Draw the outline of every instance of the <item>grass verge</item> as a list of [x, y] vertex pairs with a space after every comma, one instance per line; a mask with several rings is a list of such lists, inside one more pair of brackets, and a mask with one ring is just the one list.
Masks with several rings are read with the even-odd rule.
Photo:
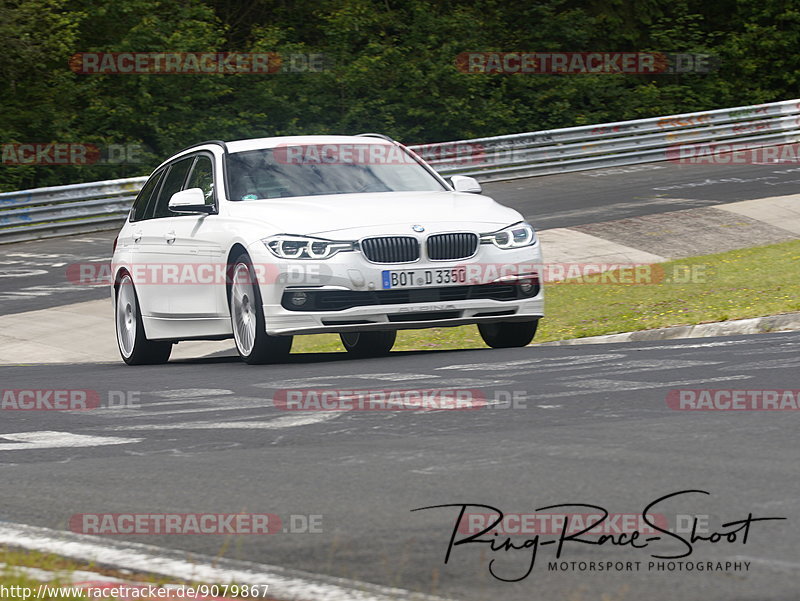
[[[187, 599], [191, 596], [187, 590], [182, 596], [177, 590], [166, 596], [157, 593], [155, 597], [146, 594], [145, 585], [160, 587], [169, 584], [180, 584], [193, 588], [197, 595], [193, 597], [201, 601], [205, 599], [257, 599], [261, 601], [271, 601], [271, 597], [264, 596], [260, 586], [258, 598], [237, 595], [229, 588], [218, 587], [209, 591], [219, 593], [215, 596], [203, 595], [206, 589], [198, 588], [202, 583], [176, 582], [160, 576], [113, 569], [76, 561], [52, 554], [17, 549], [0, 546], [0, 599], [28, 601], [84, 601], [88, 599], [101, 598], [111, 601], [116, 601], [119, 597], [109, 596], [117, 586], [130, 586], [123, 598], [127, 601], [133, 598], [145, 601]], [[104, 584], [105, 591], [98, 583], [104, 576], [123, 580], [126, 584]], [[87, 589], [77, 590], [74, 583], [95, 587], [91, 596]], [[90, 572], [94, 575], [87, 581], [87, 575], [74, 574], [79, 571]], [[40, 579], [43, 575], [38, 570], [48, 572], [51, 579]], [[35, 569], [33, 573], [25, 570], [30, 568]]]
[[[535, 342], [542, 342], [681, 325], [689, 325], [764, 316], [800, 310], [800, 240], [684, 259], [661, 264], [652, 273], [665, 276], [657, 283], [593, 283], [573, 279], [545, 287], [545, 318], [541, 321]], [[395, 350], [426, 350], [485, 347], [475, 326], [399, 331]], [[293, 353], [343, 352], [338, 334], [322, 334], [295, 337]], [[619, 279], [609, 275], [606, 280]]]
[[[80, 563], [51, 554], [0, 547], [0, 598], [25, 600], [30, 599], [60, 601], [86, 601], [86, 594], [76, 594], [68, 592], [71, 582], [70, 574], [78, 570], [91, 571], [105, 576], [130, 577], [130, 573], [123, 576], [116, 572], [90, 565]], [[46, 583], [23, 571], [25, 568], [33, 568], [52, 573], [56, 577]], [[39, 588], [45, 583], [49, 588]], [[65, 587], [62, 591], [52, 590]], [[155, 582], [150, 577], [148, 581]]]

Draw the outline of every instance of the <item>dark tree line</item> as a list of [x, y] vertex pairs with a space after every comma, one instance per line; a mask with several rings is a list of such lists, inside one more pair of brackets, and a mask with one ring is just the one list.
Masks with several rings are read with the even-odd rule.
[[[107, 0], [1, 0], [0, 25], [5, 52], [0, 64], [0, 144], [47, 142], [140, 145], [146, 150], [139, 164], [79, 166], [0, 165], [0, 188], [7, 190], [146, 174], [164, 155], [199, 140], [307, 133], [384, 132], [406, 143], [432, 142], [603, 122], [788, 99], [798, 96], [800, 6], [788, 0], [530, 0], [521, 3], [502, 0], [299, 0]], [[719, 67], [708, 73], [643, 75], [607, 74], [465, 74], [455, 68], [455, 56], [466, 51], [622, 51], [704, 53], [715, 56]], [[77, 52], [277, 52], [282, 56], [321, 54], [329, 61], [324, 71], [271, 74], [87, 75], [70, 71], [69, 58]]]

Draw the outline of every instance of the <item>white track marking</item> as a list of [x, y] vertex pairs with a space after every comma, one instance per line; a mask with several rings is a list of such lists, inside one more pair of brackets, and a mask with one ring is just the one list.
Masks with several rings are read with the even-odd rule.
[[[588, 374], [573, 373], [570, 377], [579, 378], [585, 378], [600, 374], [608, 376], [646, 371], [661, 371], [671, 369], [681, 369], [689, 367], [708, 365], [716, 365], [723, 362], [699, 361], [687, 361], [667, 359], [659, 360], [634, 360], [626, 359], [621, 361], [612, 361], [601, 363], [592, 363], [580, 365], [547, 365], [535, 366], [536, 373], [552, 373], [564, 371], [569, 371], [573, 372], [591, 370]], [[530, 373], [529, 369], [516, 368], [508, 371], [503, 375], [514, 376]]]
[[[635, 166], [616, 167], [587, 171], [575, 175], [579, 175], [585, 177], [593, 177], [622, 174], [660, 169], [664, 169], [666, 167], [659, 165], [633, 165]], [[683, 199], [668, 199], [671, 200], [683, 201]], [[520, 187], [521, 190], [526, 188]]]
[[270, 430], [317, 424], [332, 420], [347, 412], [343, 411], [320, 411], [312, 413], [307, 412], [290, 415], [286, 415], [266, 421], [256, 421], [252, 419], [248, 420], [223, 422], [219, 421], [207, 421], [185, 422], [170, 424], [143, 424], [127, 426], [119, 426], [107, 428], [116, 431], [141, 430], [182, 430], [205, 429], [251, 429], [258, 430], [263, 429]]
[[[220, 411], [245, 410], [262, 410], [266, 407], [273, 407], [272, 399], [239, 397], [221, 399], [196, 399], [191, 402], [199, 406], [186, 409], [175, 410], [170, 407], [161, 408], [162, 402], [150, 403], [146, 405], [148, 410], [141, 410], [146, 406], [141, 404], [139, 409], [123, 409], [114, 407], [92, 410], [92, 417], [116, 418], [120, 417], [129, 418], [179, 415], [197, 413], [204, 413]], [[85, 410], [77, 410], [69, 413], [86, 413]]]
[[754, 376], [739, 375], [737, 376], [722, 377], [666, 382], [643, 382], [608, 380], [588, 380], [571, 383], [564, 383], [568, 386], [587, 388], [587, 390], [572, 390], [560, 392], [537, 394], [533, 395], [534, 400], [557, 398], [568, 398], [580, 395], [595, 394], [599, 392], [618, 392], [662, 388], [674, 388], [716, 382], [728, 382], [734, 380], [750, 379]]
[[[797, 354], [800, 350], [800, 343], [787, 343], [785, 344], [771, 347], [762, 351], [761, 352], [765, 355], [769, 354], [770, 355], [789, 353]], [[752, 356], [752, 351], [745, 349], [734, 351], [732, 354], [739, 356]]]
[[[691, 360], [669, 359], [662, 359], [660, 360], [629, 360], [621, 362], [616, 362], [595, 366], [584, 366], [593, 368], [591, 373], [574, 374], [569, 377], [576, 378], [590, 378], [600, 376], [616, 376], [634, 373], [653, 371], [661, 371], [679, 369], [684, 369], [692, 367], [719, 365], [723, 361], [707, 361]], [[545, 368], [540, 371], [560, 371], [567, 368], [563, 368], [549, 369]], [[579, 368], [569, 368], [574, 370]]]
[[10, 268], [8, 269], [0, 269], [0, 277], [27, 277], [41, 275], [49, 273], [45, 270], [40, 269], [22, 268]]
[[145, 439], [137, 438], [124, 438], [73, 434], [67, 432], [49, 431], [38, 431], [34, 432], [0, 434], [0, 438], [16, 442], [0, 444], [0, 451], [33, 450], [39, 449], [93, 447], [97, 446], [127, 444], [140, 442]]
[[548, 357], [493, 363], [458, 364], [434, 368], [437, 370], [453, 370], [482, 371], [505, 370], [530, 366], [543, 367], [555, 367], [579, 365], [602, 362], [626, 357], [625, 353], [601, 353], [603, 354], [583, 355], [575, 355], [560, 357]]
[[452, 378], [448, 378], [433, 380], [430, 386], [439, 389], [450, 387], [456, 387], [461, 389], [471, 387], [478, 387], [501, 386], [513, 384], [518, 381], [511, 379], [485, 379], [475, 378], [456, 377]]
[[61, 254], [48, 254], [36, 253], [17, 252], [13, 253], [9, 253], [5, 256], [12, 257], [28, 258], [41, 259], [56, 259], [61, 258], [65, 255]]
[[405, 382], [403, 381], [437, 378], [436, 375], [413, 373], [372, 373], [360, 375], [338, 375], [311, 377], [296, 379], [291, 379], [252, 384], [254, 387], [271, 389], [280, 388], [302, 387], [307, 388], [318, 387], [328, 385], [329, 381], [344, 379], [352, 379], [392, 381]]
[[0, 300], [16, 300], [28, 298], [38, 298], [50, 296], [55, 294], [74, 293], [82, 291], [72, 284], [67, 286], [37, 286], [25, 288], [18, 290], [0, 293]]
[[0, 524], [0, 544], [58, 555], [90, 563], [97, 563], [134, 572], [155, 573], [180, 581], [207, 583], [233, 583], [241, 585], [268, 585], [268, 597], [281, 600], [332, 601], [447, 601], [439, 597], [430, 596], [401, 589], [287, 569], [278, 566], [231, 560], [172, 550], [145, 544], [124, 542], [37, 527], [5, 522]]
[[[771, 369], [777, 369], [800, 368], [800, 357], [782, 357], [764, 361], [752, 361], [747, 364], [748, 369], [760, 370]], [[720, 368], [721, 371], [737, 371], [742, 368], [739, 366], [730, 365]]]
[[[140, 408], [152, 409], [166, 407], [171, 407], [181, 405], [195, 405], [202, 406], [212, 402], [221, 404], [236, 401], [251, 400], [253, 401], [264, 400], [263, 397], [248, 397], [243, 396], [239, 397], [235, 397], [213, 398], [203, 397], [174, 400], [140, 401]], [[143, 394], [153, 394], [148, 391], [139, 391]], [[101, 409], [97, 409], [93, 411], [93, 415], [98, 413]], [[109, 410], [107, 411], [117, 410], [117, 408], [110, 408], [102, 410]]]
[[172, 399], [188, 399], [202, 397], [228, 395], [234, 394], [233, 391], [226, 389], [177, 389], [173, 390], [168, 390], [154, 391], [149, 394], [156, 396]]
[[748, 344], [759, 344], [763, 340], [755, 339], [746, 339], [742, 340], [730, 340], [713, 342], [689, 344], [678, 343], [640, 347], [633, 347], [629, 350], [633, 352], [647, 350], [678, 350], [702, 348], [721, 347], [733, 345]]

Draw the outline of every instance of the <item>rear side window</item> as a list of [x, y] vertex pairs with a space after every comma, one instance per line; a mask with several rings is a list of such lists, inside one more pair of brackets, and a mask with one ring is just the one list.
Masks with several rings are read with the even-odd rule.
[[182, 189], [186, 177], [194, 159], [193, 156], [179, 160], [171, 165], [164, 179], [164, 183], [161, 188], [155, 207], [153, 218], [158, 218], [167, 217], [175, 215], [168, 207], [171, 196]]
[[142, 188], [134, 202], [131, 213], [130, 221], [134, 222], [146, 219], [147, 211], [150, 202], [162, 179], [164, 172], [163, 170], [152, 175]]

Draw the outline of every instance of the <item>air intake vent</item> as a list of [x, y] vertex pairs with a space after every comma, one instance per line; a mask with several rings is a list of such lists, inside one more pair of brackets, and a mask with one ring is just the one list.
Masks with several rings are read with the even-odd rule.
[[430, 236], [427, 241], [427, 249], [428, 257], [433, 260], [454, 260], [467, 258], [474, 255], [478, 247], [479, 239], [477, 235], [473, 233], [451, 233], [447, 234], [439, 234]]
[[364, 254], [369, 261], [377, 263], [401, 263], [412, 262], [418, 260], [420, 255], [419, 248], [419, 243], [416, 238], [404, 236], [397, 236], [393, 237], [385, 237], [369, 238], [361, 241], [361, 248]]

